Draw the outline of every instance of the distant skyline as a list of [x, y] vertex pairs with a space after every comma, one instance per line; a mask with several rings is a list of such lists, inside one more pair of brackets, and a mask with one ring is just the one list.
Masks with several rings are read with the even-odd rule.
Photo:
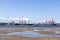
[[[47, 20], [51, 20], [53, 18], [55, 21], [60, 23], [60, 0], [0, 0], [0, 19], [3, 17], [7, 18], [11, 17], [16, 18], [28, 18], [34, 20], [36, 20], [40, 22]], [[1, 19], [0, 21], [2, 21]], [[5, 21], [7, 21], [6, 19]]]

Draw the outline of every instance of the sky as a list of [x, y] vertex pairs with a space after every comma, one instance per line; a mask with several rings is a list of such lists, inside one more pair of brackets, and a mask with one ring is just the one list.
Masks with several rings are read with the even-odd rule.
[[33, 20], [35, 20], [39, 22], [41, 22], [47, 20], [51, 20], [53, 18], [55, 21], [60, 23], [60, 0], [0, 0], [0, 20], [2, 17], [9, 18], [11, 17], [16, 18], [14, 17], [21, 18], [29, 18]]

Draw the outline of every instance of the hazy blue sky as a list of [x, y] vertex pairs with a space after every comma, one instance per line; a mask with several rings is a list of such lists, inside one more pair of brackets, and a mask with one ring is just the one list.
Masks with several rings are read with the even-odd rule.
[[48, 20], [52, 18], [53, 17], [56, 22], [60, 22], [60, 0], [0, 0], [0, 17], [6, 17], [6, 18], [10, 17], [14, 17], [25, 18], [30, 18], [34, 20], [36, 19], [37, 20]]

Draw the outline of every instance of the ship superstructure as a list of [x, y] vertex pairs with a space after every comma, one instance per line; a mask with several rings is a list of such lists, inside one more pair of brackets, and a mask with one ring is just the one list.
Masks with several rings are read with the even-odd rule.
[[14, 25], [25, 26], [35, 26], [38, 27], [36, 26], [41, 27], [50, 27], [59, 26], [60, 28], [60, 24], [59, 23], [55, 23], [55, 20], [52, 19], [52, 20], [45, 21], [44, 23], [39, 23], [41, 22], [37, 23], [30, 23], [29, 20], [23, 19], [25, 20], [18, 20], [18, 22], [14, 21], [16, 20], [11, 20], [11, 21], [7, 23], [3, 22], [4, 23], [0, 22], [0, 25]]

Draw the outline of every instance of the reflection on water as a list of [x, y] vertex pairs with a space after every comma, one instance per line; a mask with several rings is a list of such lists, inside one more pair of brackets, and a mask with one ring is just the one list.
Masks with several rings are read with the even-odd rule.
[[12, 35], [19, 36], [30, 37], [60, 37], [59, 35], [50, 35], [42, 34], [37, 32], [31, 31], [27, 31], [25, 32], [20, 32], [8, 33], [8, 35]]
[[60, 34], [60, 31], [55, 31], [56, 34]]
[[[0, 35], [1, 36], [6, 38], [7, 37], [14, 36], [18, 36], [29, 37], [60, 37], [60, 35], [50, 35], [38, 33], [37, 31], [45, 31], [43, 30], [31, 30], [33, 31], [28, 31], [18, 32], [14, 32], [6, 34], [4, 34]], [[60, 34], [60, 32], [59, 31], [55, 31], [56, 34]]]
[[[37, 27], [33, 28], [32, 27], [30, 28], [26, 28], [30, 30], [29, 31], [27, 30], [28, 31], [18, 32], [13, 32], [10, 30], [15, 29], [25, 29], [25, 27], [23, 28], [15, 27], [17, 28], [13, 27], [11, 28], [7, 27], [9, 28], [5, 27], [4, 28], [0, 28], [0, 31], [5, 31], [6, 29], [8, 33], [6, 34], [0, 34], [0, 39], [1, 37], [4, 38], [8, 38], [9, 36], [9, 38], [13, 36], [17, 36], [30, 37], [60, 37], [60, 28], [44, 28], [46, 27], [42, 28], [44, 27], [40, 28], [35, 28]], [[42, 32], [51, 32], [51, 31], [55, 33], [53, 35], [45, 34], [40, 33]], [[32, 29], [34, 30], [31, 30]], [[42, 31], [42, 29], [43, 29], [43, 30]]]

